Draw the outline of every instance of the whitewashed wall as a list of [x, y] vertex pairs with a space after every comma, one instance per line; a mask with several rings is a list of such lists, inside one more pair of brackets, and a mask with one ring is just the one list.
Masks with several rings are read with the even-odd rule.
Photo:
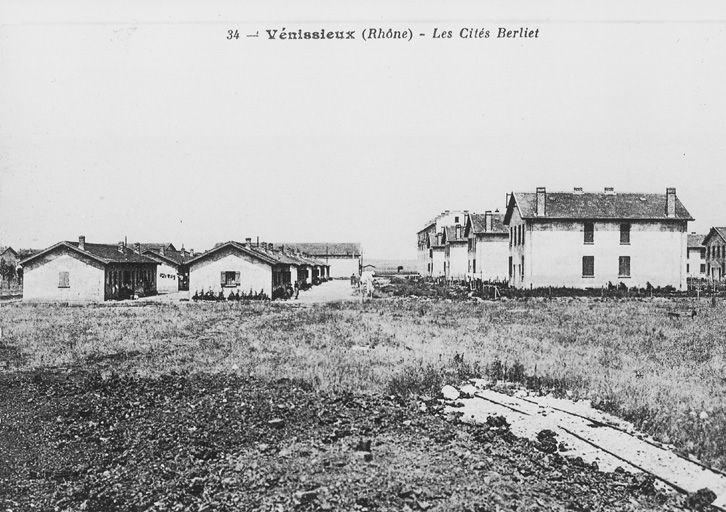
[[468, 243], [455, 243], [448, 246], [446, 259], [447, 263], [447, 279], [454, 280], [465, 280], [468, 272]]
[[[255, 294], [262, 290], [271, 298], [272, 288], [272, 267], [264, 262], [231, 248], [226, 248], [206, 258], [191, 264], [189, 276], [189, 293], [193, 295], [195, 291], [206, 291], [211, 290], [217, 293], [222, 289], [225, 297], [231, 292], [249, 293], [251, 289]], [[220, 283], [221, 272], [240, 272], [240, 284], [236, 287], [222, 287]]]
[[[526, 231], [524, 246], [511, 247], [514, 264], [521, 265], [521, 255], [525, 257], [523, 282], [518, 277], [513, 281], [516, 286], [531, 287], [549, 286], [586, 287], [601, 287], [611, 282], [615, 284], [622, 282], [629, 286], [645, 287], [648, 282], [655, 286], [673, 286], [677, 289], [686, 289], [686, 256], [687, 236], [686, 223], [640, 222], [631, 222], [630, 244], [620, 245], [620, 222], [594, 222], [594, 244], [584, 244], [583, 222], [564, 222], [531, 223]], [[594, 256], [595, 276], [590, 278], [582, 276], [582, 256]], [[630, 278], [619, 277], [619, 256], [630, 256]]]
[[440, 277], [445, 276], [445, 270], [444, 266], [445, 260], [444, 248], [434, 248], [433, 253], [432, 264], [433, 266], [431, 274], [432, 277]]
[[[706, 278], [707, 274], [705, 270], [706, 259], [705, 252], [697, 248], [689, 248], [687, 254], [687, 269], [688, 277], [695, 278]], [[704, 272], [701, 271], [701, 265], [704, 265]]]
[[160, 263], [159, 261], [157, 268], [157, 292], [161, 294], [166, 293], [178, 292], [178, 280], [177, 269], [165, 263]]
[[[23, 301], [104, 301], [104, 290], [105, 270], [101, 264], [87, 258], [83, 258], [68, 250], [58, 250], [58, 251], [34, 261], [24, 267], [23, 288]], [[59, 288], [59, 273], [65, 271], [69, 273], [69, 288]]]
[[476, 241], [476, 261], [477, 261], [475, 277], [484, 281], [506, 281], [508, 277], [509, 237], [495, 236], [488, 236], [478, 235]]

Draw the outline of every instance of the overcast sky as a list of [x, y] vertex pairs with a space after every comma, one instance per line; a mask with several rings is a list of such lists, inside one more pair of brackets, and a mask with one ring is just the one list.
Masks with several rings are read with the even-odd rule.
[[[681, 13], [677, 2], [644, 2], [636, 12], [625, 3], [593, 3], [594, 10], [582, 2], [518, 3], [460, 4], [457, 11], [435, 3], [301, 3], [283, 10], [282, 3], [193, 5], [175, 2], [0, 2], [0, 245], [40, 248], [84, 233], [88, 241], [113, 243], [118, 240], [170, 241], [200, 250], [220, 241], [252, 236], [271, 241], [359, 241], [370, 258], [415, 258], [416, 230], [442, 209], [501, 210], [508, 190], [531, 191], [538, 185], [554, 190], [615, 188], [622, 191], [664, 192], [671, 185], [696, 220], [688, 229], [705, 231], [712, 225], [726, 225], [726, 12], [715, 4], [685, 4]], [[371, 41], [268, 41], [264, 29], [359, 29], [377, 27], [411, 28], [416, 32], [473, 27], [540, 28], [538, 39]], [[259, 31], [261, 38], [224, 39], [230, 27], [244, 34]]]

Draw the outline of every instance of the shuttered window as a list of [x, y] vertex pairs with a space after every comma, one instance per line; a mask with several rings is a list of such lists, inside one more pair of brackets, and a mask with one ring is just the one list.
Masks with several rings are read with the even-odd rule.
[[594, 243], [594, 223], [590, 222], [584, 222], [584, 244], [590, 244]]
[[234, 287], [240, 285], [240, 272], [230, 271], [223, 271], [220, 275], [220, 285], [223, 287]]
[[625, 245], [630, 244], [630, 233], [631, 225], [627, 223], [622, 223], [624, 224], [620, 224], [620, 244]]
[[619, 256], [619, 277], [630, 277], [631, 272], [630, 267], [630, 256]]
[[59, 272], [59, 282], [58, 287], [61, 288], [68, 288], [70, 287], [69, 280], [69, 272], [67, 271], [63, 271]]
[[594, 277], [594, 256], [582, 256], [582, 277]]

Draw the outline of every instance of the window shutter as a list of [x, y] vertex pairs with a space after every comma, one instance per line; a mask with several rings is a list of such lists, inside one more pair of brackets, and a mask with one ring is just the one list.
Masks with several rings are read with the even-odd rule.
[[226, 272], [222, 271], [220, 277], [220, 286], [224, 287], [225, 283], [225, 273]]
[[240, 284], [240, 279], [241, 275], [240, 272], [235, 272], [235, 285], [239, 286]]
[[62, 288], [68, 288], [69, 286], [69, 272], [65, 271], [61, 271], [63, 272], [59, 272], [59, 282], [58, 286]]

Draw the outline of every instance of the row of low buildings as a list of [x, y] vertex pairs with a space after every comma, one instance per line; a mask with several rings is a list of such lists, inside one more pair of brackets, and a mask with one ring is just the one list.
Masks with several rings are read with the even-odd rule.
[[689, 277], [722, 280], [726, 274], [726, 228], [715, 227], [705, 236], [688, 235], [688, 222], [695, 220], [678, 198], [674, 188], [667, 188], [665, 193], [621, 193], [608, 186], [601, 192], [586, 192], [579, 188], [564, 192], [548, 192], [545, 187], [539, 187], [533, 192], [513, 192], [506, 195], [506, 208], [503, 214], [497, 210], [479, 214], [466, 211], [444, 211], [426, 224], [418, 233], [418, 264], [421, 275], [450, 280], [477, 280], [492, 282], [506, 282], [515, 287], [559, 286], [585, 288], [624, 283], [629, 287], [672, 286], [677, 289], [686, 289]]
[[77, 241], [63, 241], [36, 253], [18, 262], [23, 270], [23, 300], [99, 301], [182, 291], [223, 293], [225, 297], [232, 293], [263, 293], [268, 297], [274, 297], [281, 290], [296, 283], [301, 286], [311, 285], [330, 278], [347, 278], [360, 271], [361, 249], [358, 243], [314, 244], [277, 244], [261, 242], [247, 238], [244, 242], [232, 241], [217, 244], [210, 250], [198, 253], [192, 250], [178, 250], [170, 243], [99, 244], [86, 242], [85, 237], [81, 235]]

